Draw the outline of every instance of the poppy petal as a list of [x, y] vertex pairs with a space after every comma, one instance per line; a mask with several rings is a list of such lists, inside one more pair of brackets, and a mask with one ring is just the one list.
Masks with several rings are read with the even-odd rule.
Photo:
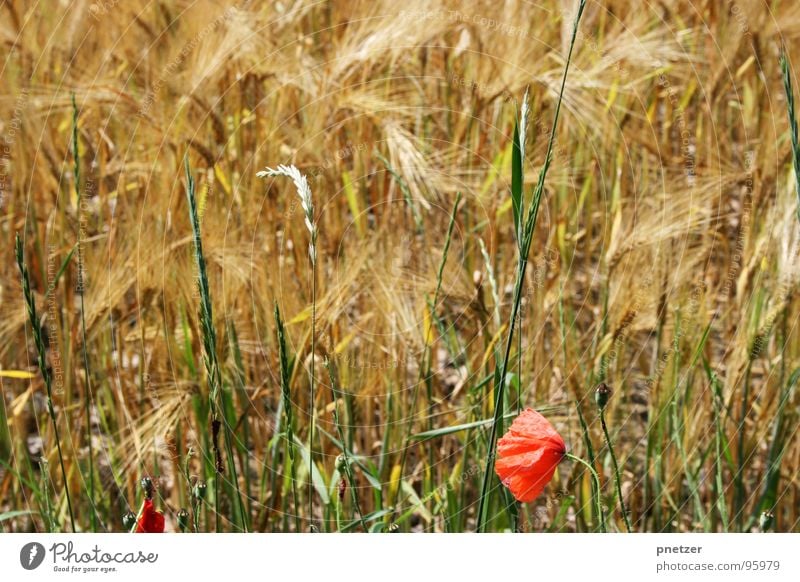
[[498, 459], [495, 465], [496, 472], [501, 479], [520, 475], [529, 480], [537, 480], [542, 475], [548, 475], [548, 482], [551, 478], [562, 457], [550, 451], [540, 449], [535, 451], [509, 457]]
[[518, 501], [524, 503], [534, 501], [543, 491], [546, 486], [552, 478], [555, 468], [554, 466], [549, 473], [542, 473], [533, 478], [528, 475], [517, 473], [504, 478], [501, 477], [503, 483], [511, 492]]
[[165, 519], [163, 513], [156, 511], [153, 512], [151, 524], [152, 529], [152, 533], [163, 533], [165, 526]]
[[554, 443], [548, 440], [543, 440], [517, 434], [510, 430], [498, 441], [497, 450], [499, 456], [509, 456], [529, 452], [534, 449], [544, 448], [551, 449], [558, 449], [558, 443]]
[[151, 499], [146, 499], [143, 506], [141, 515], [137, 523], [136, 533], [163, 533], [165, 523], [163, 514], [155, 510], [154, 505]]
[[497, 460], [495, 464], [495, 471], [503, 483], [512, 493], [519, 502], [530, 502], [540, 495], [553, 476], [566, 451], [564, 441], [547, 420], [540, 413], [528, 408], [516, 418], [507, 432], [497, 443]]
[[517, 435], [551, 443], [554, 445], [564, 445], [564, 441], [552, 425], [543, 415], [532, 409], [528, 408], [519, 415], [513, 422], [510, 428], [511, 433]]

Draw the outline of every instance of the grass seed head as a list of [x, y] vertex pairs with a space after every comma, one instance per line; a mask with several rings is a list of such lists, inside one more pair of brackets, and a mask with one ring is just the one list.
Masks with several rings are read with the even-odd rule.
[[304, 221], [307, 229], [311, 236], [311, 241], [309, 245], [309, 256], [312, 263], [316, 263], [316, 239], [317, 231], [314, 219], [314, 210], [311, 190], [308, 184], [307, 177], [299, 171], [299, 169], [293, 165], [280, 165], [274, 169], [267, 167], [264, 171], [257, 172], [257, 176], [261, 178], [282, 176], [290, 178], [294, 183], [304, 214]]

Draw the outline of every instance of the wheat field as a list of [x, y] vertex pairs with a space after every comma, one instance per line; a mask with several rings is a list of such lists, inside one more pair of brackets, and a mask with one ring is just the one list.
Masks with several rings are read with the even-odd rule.
[[[781, 55], [800, 67], [800, 4], [791, 0], [671, 0], [637, 3], [589, 0], [575, 30], [578, 1], [295, 1], [149, 0], [145, 2], [7, 0], [0, 5], [0, 236], [0, 386], [0, 525], [3, 531], [124, 531], [143, 502], [142, 478], [149, 478], [168, 531], [579, 532], [627, 530], [642, 532], [800, 531], [800, 440], [798, 436], [800, 357], [800, 221]], [[494, 443], [518, 412], [529, 407], [541, 412], [588, 467], [565, 460], [536, 501], [519, 504], [493, 475]], [[528, 256], [521, 261], [515, 190], [529, 209], [541, 193]], [[538, 186], [559, 104], [548, 174]], [[603, 411], [595, 402], [600, 383], [612, 389]], [[30, 279], [26, 294], [18, 261]]]

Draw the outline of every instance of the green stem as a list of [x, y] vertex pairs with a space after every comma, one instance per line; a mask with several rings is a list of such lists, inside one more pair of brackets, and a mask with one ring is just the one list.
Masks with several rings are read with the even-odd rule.
[[[309, 445], [309, 522], [311, 532], [316, 531], [316, 526], [314, 522], [313, 507], [313, 482], [314, 444], [315, 412], [315, 369], [316, 303], [316, 259], [314, 256], [311, 260], [312, 297], [311, 336], [311, 367], [310, 390], [310, 418]], [[312, 245], [316, 246], [316, 237], [312, 235]]]
[[192, 514], [193, 527], [194, 533], [199, 533], [199, 514], [200, 504], [198, 500], [192, 499]]
[[[428, 346], [427, 337], [423, 337], [425, 348], [423, 352], [418, 378], [411, 399], [410, 416], [407, 426], [399, 465], [401, 476], [404, 469], [410, 445], [415, 413], [421, 384], [425, 383], [427, 388], [431, 376], [432, 346]], [[449, 252], [453, 232], [457, 215], [457, 211], [461, 200], [462, 194], [458, 191], [450, 218], [441, 260], [437, 272], [437, 281], [432, 303], [433, 308], [429, 308], [431, 312], [431, 326], [433, 326], [433, 320], [436, 316], [435, 310], [441, 290], [444, 270]], [[431, 418], [432, 411], [429, 411], [428, 417]], [[423, 331], [423, 335], [427, 336], [427, 331]]]
[[749, 408], [748, 403], [750, 395], [750, 384], [753, 359], [752, 354], [746, 367], [740, 415], [740, 420], [738, 425], [737, 458], [738, 465], [735, 479], [734, 512], [734, 518], [740, 529], [743, 529], [743, 525], [745, 509], [745, 493], [744, 476], [746, 469], [746, 460], [744, 451], [746, 422]]
[[585, 0], [582, 0], [575, 17], [572, 34], [558, 98], [555, 110], [545, 158], [527, 215], [520, 247], [513, 302], [505, 351], [498, 378], [494, 407], [494, 415], [487, 450], [486, 464], [483, 477], [477, 517], [477, 532], [481, 533], [485, 530], [488, 506], [489, 488], [493, 474], [495, 451], [498, 435], [498, 428], [502, 422], [505, 384], [513, 338], [520, 307], [522, 290], [526, 272], [530, 248], [546, 177], [552, 158], [552, 153], [565, 86], [581, 16], [585, 7]]
[[[589, 459], [589, 463], [593, 465], [595, 462], [595, 455], [587, 424], [583, 415], [580, 402], [576, 398], [575, 404], [584, 442]], [[595, 482], [592, 480], [592, 495], [597, 497], [600, 493]], [[596, 516], [597, 524], [601, 523], [603, 519], [603, 515], [599, 512]]]
[[729, 531], [729, 520], [725, 497], [724, 477], [723, 472], [724, 454], [723, 449], [724, 431], [722, 418], [723, 414], [724, 404], [720, 386], [716, 376], [710, 369], [704, 359], [704, 363], [710, 381], [713, 392], [713, 403], [715, 431], [715, 475], [716, 497], [716, 505], [724, 533]]
[[47, 394], [47, 409], [53, 425], [60, 467], [64, 484], [65, 497], [67, 502], [71, 525], [73, 532], [77, 531], [75, 525], [68, 480], [63, 458], [60, 435], [52, 400], [52, 376], [46, 362], [46, 350], [41, 333], [41, 322], [36, 312], [35, 301], [30, 285], [30, 276], [24, 261], [23, 245], [18, 233], [15, 239], [15, 254], [22, 281], [23, 293], [37, 351], [37, 363], [43, 378]]
[[595, 497], [596, 508], [597, 512], [600, 517], [600, 526], [603, 533], [607, 532], [605, 521], [603, 514], [600, 496], [600, 481], [597, 473], [591, 465], [582, 459], [570, 453], [565, 453], [565, 457], [575, 462], [577, 462], [585, 466], [589, 471], [594, 481], [597, 493]]
[[[340, 392], [337, 380], [334, 374], [328, 359], [326, 357], [324, 364], [329, 376], [330, 381], [334, 407], [333, 412], [334, 421], [341, 444], [341, 448], [344, 459], [344, 471], [351, 493], [351, 499], [361, 525], [365, 533], [369, 531], [363, 516], [355, 486], [355, 479], [352, 470], [345, 440], [344, 432], [341, 425], [338, 407], [339, 396]], [[337, 526], [339, 525], [337, 520]]]
[[289, 460], [291, 485], [293, 498], [295, 529], [297, 533], [301, 532], [299, 513], [295, 459], [292, 405], [290, 391], [290, 367], [285, 338], [285, 331], [277, 301], [274, 307], [274, 314], [279, 354], [279, 361], [282, 407], [286, 425], [284, 431]]
[[615, 455], [605, 419], [604, 409], [600, 408], [600, 419], [607, 446], [611, 456], [615, 477], [615, 481], [619, 503], [626, 527], [627, 532], [631, 533], [632, 529], [627, 510], [624, 503], [621, 486], [620, 473], [616, 455]]
[[78, 223], [77, 257], [78, 265], [78, 279], [80, 302], [82, 354], [84, 367], [86, 391], [84, 395], [84, 406], [85, 410], [88, 451], [89, 495], [91, 514], [91, 526], [93, 532], [97, 533], [97, 519], [95, 503], [94, 469], [93, 464], [93, 447], [91, 425], [91, 382], [88, 355], [84, 299], [85, 289], [82, 244], [82, 211], [80, 181], [80, 161], [78, 149], [78, 112], [74, 92], [72, 96], [73, 116], [73, 131], [72, 135], [74, 166], [74, 185], [77, 203]]
[[[203, 252], [200, 222], [195, 193], [195, 184], [187, 156], [184, 161], [187, 184], [186, 192], [193, 235], [197, 273], [197, 284], [200, 297], [200, 307], [199, 311], [203, 345], [204, 361], [209, 392], [208, 398], [213, 430], [217, 431], [215, 423], [221, 423], [229, 470], [238, 505], [241, 530], [247, 532], [247, 525], [235, 461], [233, 453], [231, 427], [226, 415], [221, 392], [223, 388], [222, 376], [217, 354], [216, 331], [213, 322], [213, 312], [206, 264]], [[221, 532], [221, 524], [219, 512], [222, 477], [223, 473], [217, 435], [216, 431], [212, 442], [215, 468], [215, 485], [214, 489], [216, 518], [216, 530]], [[235, 524], [236, 510], [233, 510]]]

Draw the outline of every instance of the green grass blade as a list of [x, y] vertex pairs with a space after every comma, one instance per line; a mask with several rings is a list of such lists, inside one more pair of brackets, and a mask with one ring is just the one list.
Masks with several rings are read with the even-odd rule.
[[544, 162], [540, 172], [532, 203], [529, 207], [524, 228], [514, 293], [514, 297], [504, 358], [498, 376], [494, 408], [494, 420], [492, 424], [488, 446], [485, 470], [480, 494], [477, 521], [477, 532], [483, 532], [486, 524], [489, 492], [494, 470], [495, 446], [502, 423], [505, 381], [515, 329], [522, 297], [522, 290], [528, 263], [528, 257], [547, 174], [551, 161], [562, 101], [581, 17], [585, 8], [585, 0], [581, 0], [574, 21], [570, 44], [565, 66]]
[[800, 142], [798, 138], [798, 125], [796, 117], [796, 113], [790, 66], [786, 52], [781, 51], [780, 61], [787, 103], [787, 111], [789, 122], [789, 127], [792, 150], [792, 160], [795, 177], [795, 187], [798, 201], [797, 214], [798, 220], [800, 220]]
[[[88, 448], [88, 459], [90, 518], [92, 531], [97, 533], [97, 515], [95, 503], [94, 464], [93, 440], [91, 430], [91, 401], [92, 397], [91, 376], [88, 355], [85, 309], [84, 299], [85, 289], [84, 268], [82, 246], [82, 225], [79, 229], [77, 244], [78, 278], [80, 305], [82, 355], [85, 379], [84, 411], [86, 426], [86, 436]], [[79, 223], [81, 225], [82, 213], [80, 178], [80, 159], [78, 145], [78, 112], [74, 92], [71, 97], [73, 113], [72, 139], [74, 166], [74, 186], [77, 203]]]
[[515, 121], [512, 152], [512, 178], [511, 187], [512, 209], [517, 244], [520, 245], [522, 240], [520, 226], [523, 209], [523, 183], [524, 179], [523, 170], [523, 162], [520, 139], [519, 121]]

